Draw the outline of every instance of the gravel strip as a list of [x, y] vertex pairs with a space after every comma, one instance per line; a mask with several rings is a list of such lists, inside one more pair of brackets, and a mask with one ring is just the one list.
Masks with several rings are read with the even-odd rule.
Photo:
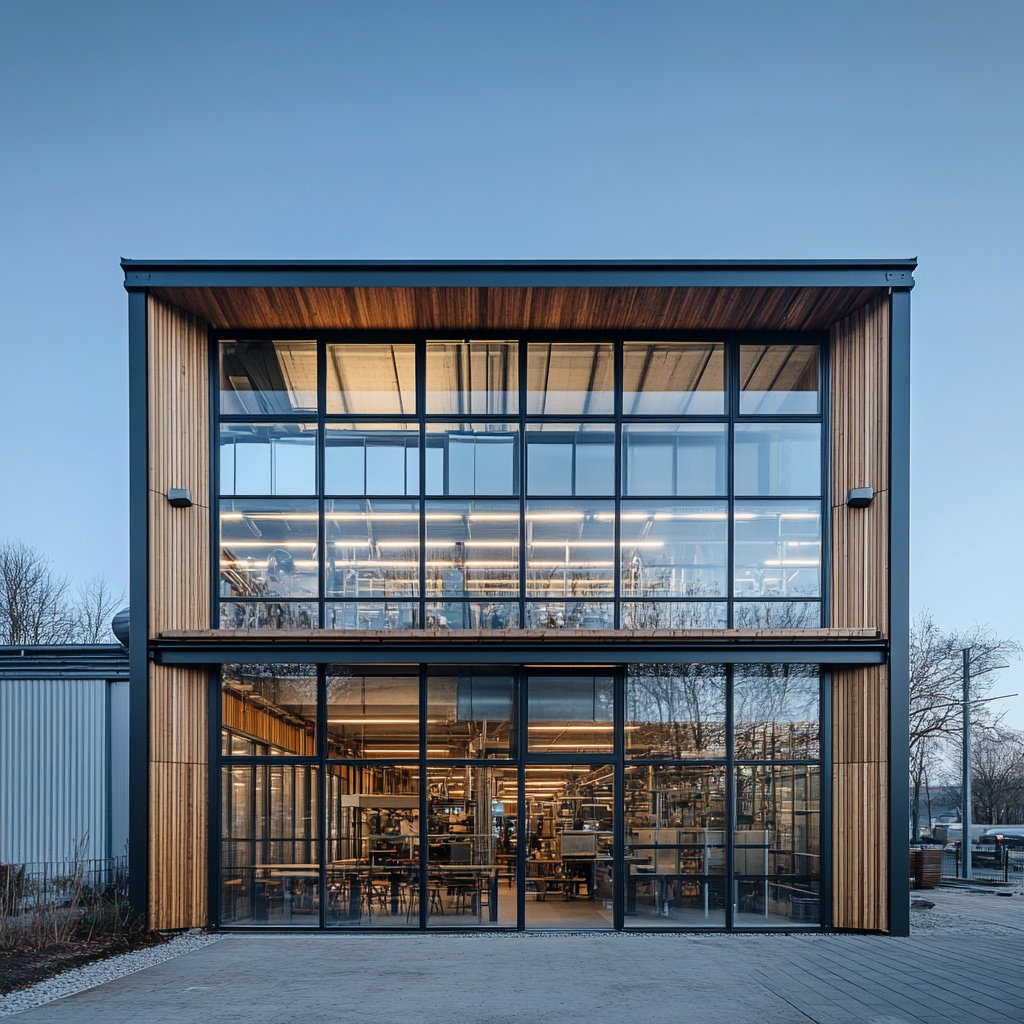
[[0, 997], [0, 1019], [89, 989], [99, 985], [143, 970], [220, 940], [221, 936], [204, 934], [197, 929], [177, 936], [166, 943], [96, 961], [65, 972], [25, 989], [19, 990]]

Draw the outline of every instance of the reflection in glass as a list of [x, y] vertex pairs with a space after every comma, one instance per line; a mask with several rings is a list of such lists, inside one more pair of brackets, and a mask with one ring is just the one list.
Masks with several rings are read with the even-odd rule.
[[740, 414], [813, 414], [818, 412], [818, 347], [811, 345], [740, 345]]
[[427, 768], [428, 886], [424, 901], [429, 927], [515, 927], [517, 918], [516, 879], [517, 769], [461, 766]]
[[417, 596], [419, 588], [419, 505], [418, 501], [376, 500], [334, 500], [326, 502], [325, 521], [327, 552], [327, 597], [364, 597], [380, 599], [404, 596]]
[[771, 424], [737, 424], [735, 428], [734, 490], [737, 495], [806, 496], [821, 494], [821, 427], [815, 423], [775, 423]]
[[722, 415], [725, 411], [724, 344], [707, 342], [623, 342], [623, 415]]
[[519, 406], [518, 344], [514, 341], [426, 341], [426, 410], [427, 414], [458, 415], [517, 415]]
[[620, 607], [620, 626], [624, 629], [646, 630], [657, 629], [686, 630], [727, 628], [728, 607], [726, 602], [679, 601], [675, 602], [646, 602], [623, 602]]
[[751, 629], [801, 629], [820, 628], [822, 607], [819, 602], [784, 601], [734, 601], [734, 628]]
[[503, 630], [519, 628], [519, 604], [515, 601], [456, 601], [440, 603], [426, 603], [426, 625], [428, 629], [457, 630], [465, 629], [480, 630]]
[[818, 665], [765, 664], [761, 665], [737, 665], [734, 671], [734, 693], [735, 757], [740, 760], [816, 759], [820, 756], [819, 743], [819, 720], [820, 678]]
[[624, 914], [626, 928], [725, 928], [726, 901], [726, 767], [682, 767], [660, 766], [628, 766], [625, 771], [626, 898]]
[[326, 628], [337, 630], [390, 630], [419, 628], [419, 604], [414, 602], [392, 601], [347, 601], [345, 602], [326, 602]]
[[734, 924], [739, 927], [779, 927], [818, 926], [820, 919], [820, 768], [816, 765], [736, 768], [736, 831], [734, 841]]
[[419, 770], [416, 766], [392, 767], [329, 765], [326, 774], [327, 836], [325, 915], [328, 928], [415, 928], [419, 926], [419, 831], [420, 823]]
[[711, 423], [666, 424], [654, 423], [632, 423], [623, 425], [622, 443], [623, 459], [623, 493], [632, 495], [669, 496], [714, 496], [726, 494], [726, 447], [727, 425]]
[[433, 495], [513, 495], [519, 492], [519, 440], [518, 425], [513, 423], [432, 423], [426, 425], [426, 493]]
[[609, 675], [560, 675], [554, 676], [530, 675], [528, 692], [528, 739], [530, 751], [540, 753], [583, 752], [612, 752], [614, 733], [613, 714], [614, 696], [613, 677]]
[[392, 495], [419, 494], [419, 432], [416, 423], [333, 423], [328, 425], [325, 434], [324, 471], [324, 486], [326, 494], [355, 495], [371, 494]]
[[284, 597], [317, 597], [319, 590], [318, 506], [315, 500], [251, 500], [221, 500], [220, 505], [220, 594], [221, 598]]
[[526, 629], [614, 629], [614, 606], [612, 602], [590, 601], [528, 601], [525, 606]]
[[613, 765], [578, 766], [528, 765], [524, 770], [526, 815], [522, 837], [528, 846], [525, 886], [526, 927], [531, 929], [566, 928], [607, 929], [613, 927], [614, 885], [613, 834], [615, 798]]
[[612, 502], [581, 502], [565, 503], [532, 501], [527, 503], [526, 518], [527, 548], [527, 595], [567, 598], [583, 598], [595, 596], [612, 596], [614, 588], [614, 506]]
[[512, 752], [512, 727], [514, 680], [512, 675], [490, 674], [473, 669], [451, 670], [439, 668], [431, 671], [428, 682], [427, 739], [429, 757], [452, 758], [508, 758]]
[[316, 424], [256, 424], [222, 423], [220, 427], [219, 452], [219, 479], [220, 493], [226, 495], [296, 495], [315, 494], [317, 489], [316, 468]]
[[221, 668], [221, 751], [223, 756], [255, 756], [278, 755], [316, 756], [317, 678], [315, 665], [269, 664], [224, 664]]
[[821, 513], [819, 502], [737, 502], [735, 506], [735, 567], [734, 596], [739, 597], [820, 597]]
[[718, 597], [727, 594], [728, 522], [726, 503], [692, 503], [660, 504], [623, 501], [621, 507], [621, 592], [623, 596], [666, 597]]
[[609, 343], [531, 343], [528, 347], [528, 380], [527, 413], [554, 415], [610, 415], [614, 413], [614, 346]]
[[288, 927], [319, 927], [319, 863], [317, 837], [317, 768], [306, 765], [273, 764], [224, 766], [221, 771], [220, 919], [222, 924]]
[[613, 495], [615, 490], [615, 472], [614, 425], [609, 423], [549, 423], [527, 425], [527, 493], [533, 495]]
[[224, 629], [294, 629], [303, 630], [319, 628], [319, 606], [316, 602], [293, 601], [282, 602], [270, 601], [230, 601], [222, 599], [219, 608], [219, 628]]
[[247, 341], [223, 340], [218, 344], [220, 367], [220, 411], [225, 414], [244, 415], [273, 415], [283, 413], [317, 412], [317, 347], [315, 341]]
[[425, 510], [426, 536], [426, 583], [428, 596], [517, 597], [519, 589], [519, 502], [456, 501], [442, 502], [427, 501]]
[[357, 666], [329, 666], [327, 672], [327, 718], [328, 758], [404, 758], [419, 756], [419, 674], [402, 674], [401, 670], [364, 671]]
[[626, 682], [626, 755], [635, 758], [721, 758], [726, 756], [726, 672], [722, 666], [679, 664], [629, 665]]
[[358, 415], [412, 415], [416, 413], [415, 370], [415, 344], [342, 343], [326, 345], [327, 377], [327, 413]]

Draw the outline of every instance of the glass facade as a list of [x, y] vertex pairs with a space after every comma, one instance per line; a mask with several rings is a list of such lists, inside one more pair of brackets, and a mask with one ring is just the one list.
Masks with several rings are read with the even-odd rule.
[[618, 668], [587, 667], [225, 664], [212, 682], [219, 695], [219, 843], [214, 852], [219, 924], [226, 927], [368, 929], [485, 928], [658, 930], [821, 927], [828, 878], [822, 876], [822, 675], [817, 665], [636, 664]]
[[216, 344], [219, 372], [216, 530], [221, 542], [216, 622], [224, 628], [374, 630], [415, 629], [591, 629], [808, 628], [822, 625], [823, 459], [820, 347], [782, 334], [774, 341], [615, 337], [435, 338], [402, 334], [389, 341], [333, 335], [316, 339], [221, 339]]

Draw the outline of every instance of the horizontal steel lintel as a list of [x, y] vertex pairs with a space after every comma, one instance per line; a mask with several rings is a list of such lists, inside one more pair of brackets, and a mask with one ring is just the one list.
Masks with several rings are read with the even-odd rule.
[[449, 643], [441, 645], [364, 645], [335, 643], [328, 646], [256, 642], [240, 644], [156, 644], [151, 649], [154, 659], [163, 664], [290, 663], [407, 664], [599, 664], [704, 663], [708, 664], [805, 663], [855, 665], [883, 665], [888, 657], [885, 643], [849, 644], [792, 643], [703, 646], [613, 644], [562, 646], [548, 642], [543, 645], [489, 645]]

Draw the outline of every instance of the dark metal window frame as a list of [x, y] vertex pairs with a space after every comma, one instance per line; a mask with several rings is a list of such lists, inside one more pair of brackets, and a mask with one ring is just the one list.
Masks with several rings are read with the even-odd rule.
[[[528, 501], [607, 501], [615, 503], [612, 593], [576, 599], [578, 603], [613, 603], [614, 628], [621, 628], [621, 603], [715, 603], [727, 606], [727, 628], [733, 628], [737, 603], [818, 604], [820, 626], [829, 622], [830, 534], [830, 442], [827, 410], [830, 405], [828, 332], [656, 331], [511, 332], [507, 331], [425, 331], [209, 330], [210, 427], [211, 543], [211, 627], [219, 627], [220, 603], [259, 601], [268, 604], [317, 603], [319, 628], [326, 628], [328, 603], [415, 603], [419, 628], [426, 627], [426, 604], [518, 603], [520, 628], [526, 628], [526, 604], [569, 600], [527, 594], [525, 509]], [[313, 423], [317, 422], [317, 495], [231, 495], [235, 500], [314, 500], [318, 502], [319, 595], [315, 598], [220, 598], [220, 508], [219, 436], [221, 423]], [[728, 504], [726, 592], [716, 597], [621, 596], [621, 507], [623, 500], [659, 502], [719, 501]], [[405, 500], [420, 503], [418, 596], [337, 598], [326, 595], [327, 559], [325, 504], [332, 500]], [[478, 596], [427, 595], [426, 590], [426, 501], [466, 500], [519, 502], [519, 593], [502, 600]], [[735, 593], [735, 503], [743, 501], [814, 501], [820, 505], [819, 597], [737, 597]], [[720, 415], [623, 415], [623, 342], [702, 341], [725, 344], [725, 412]], [[726, 489], [725, 494], [684, 496], [624, 494], [622, 424], [667, 423], [717, 423], [726, 425]], [[223, 414], [220, 410], [219, 343], [223, 340], [315, 340], [317, 347], [317, 413]], [[426, 345], [428, 340], [455, 340], [454, 335], [475, 340], [516, 341], [518, 345], [519, 415], [426, 414]], [[389, 423], [398, 420], [416, 423], [419, 433], [419, 495], [327, 495], [324, 488], [325, 427], [333, 423]], [[453, 422], [518, 423], [517, 494], [438, 495], [426, 493], [426, 424]], [[416, 350], [416, 415], [326, 414], [327, 365], [326, 346], [337, 342], [413, 344]], [[614, 344], [614, 415], [527, 414], [528, 344], [546, 342], [589, 342]], [[775, 496], [734, 493], [734, 439], [736, 423], [787, 423], [819, 423], [821, 430], [821, 494]], [[614, 425], [614, 493], [607, 495], [553, 495], [527, 494], [527, 425], [561, 423], [610, 423]], [[740, 414], [739, 346], [744, 344], [813, 345], [818, 347], [818, 408], [815, 414]]]
[[[427, 756], [428, 675], [449, 671], [452, 666], [395, 664], [395, 670], [419, 677], [419, 756], [415, 758], [327, 758], [326, 664], [317, 665], [317, 754], [303, 757], [286, 755], [227, 756], [222, 753], [221, 674], [216, 670], [210, 672], [210, 824], [208, 901], [212, 926], [231, 931], [289, 930], [278, 926], [223, 924], [221, 918], [222, 773], [226, 767], [260, 765], [305, 766], [317, 769], [318, 819], [316, 823], [320, 895], [319, 929], [346, 934], [428, 931], [532, 931], [526, 923], [526, 874], [528, 850], [524, 828], [526, 817], [525, 770], [527, 766], [611, 765], [614, 773], [613, 862], [613, 930], [656, 933], [763, 932], [810, 932], [830, 930], [832, 869], [831, 786], [831, 676], [824, 666], [819, 666], [819, 757], [815, 759], [736, 759], [734, 749], [734, 664], [721, 665], [726, 675], [726, 756], [718, 758], [626, 758], [624, 749], [627, 667], [585, 663], [572, 667], [537, 664], [508, 666], [514, 679], [511, 757], [505, 758], [432, 758]], [[726, 889], [725, 926], [720, 928], [649, 928], [628, 923], [625, 917], [625, 769], [651, 767], [667, 768], [715, 768], [725, 772]], [[327, 926], [325, 901], [327, 860], [327, 769], [337, 765], [359, 768], [409, 767], [419, 771], [420, 919], [417, 927], [376, 928]], [[515, 927], [432, 928], [427, 924], [428, 904], [421, 896], [428, 890], [427, 771], [436, 767], [502, 768], [517, 771], [517, 923]], [[734, 905], [734, 837], [736, 830], [736, 769], [743, 767], [781, 768], [802, 766], [817, 767], [820, 780], [819, 815], [819, 922], [817, 927], [737, 927]], [[555, 754], [530, 752], [528, 742], [529, 708], [529, 676], [611, 675], [614, 681], [613, 752]], [[500, 672], [496, 665], [478, 666], [488, 675]], [[316, 929], [307, 927], [294, 930], [308, 932]]]

